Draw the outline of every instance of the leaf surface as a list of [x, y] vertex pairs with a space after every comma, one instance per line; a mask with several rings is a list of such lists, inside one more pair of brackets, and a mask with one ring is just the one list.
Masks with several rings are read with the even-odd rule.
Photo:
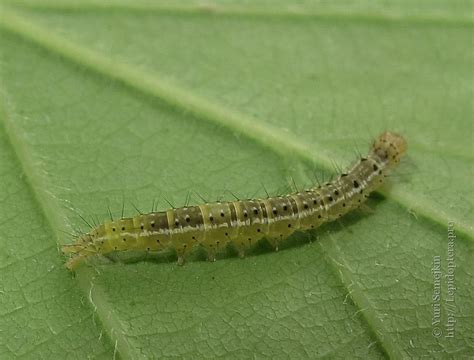
[[[473, 3], [465, 1], [440, 2], [416, 1], [385, 1], [383, 6], [364, 2], [322, 4], [302, 1], [292, 6], [265, 1], [187, 2], [81, 2], [78, 6], [60, 1], [5, 2], [0, 9], [1, 82], [0, 145], [0, 207], [2, 236], [0, 242], [0, 357], [111, 358], [185, 357], [358, 358], [472, 356], [474, 327], [473, 260], [473, 193], [472, 20], [467, 14]], [[344, 168], [366, 151], [372, 138], [387, 129], [402, 133], [409, 143], [409, 153], [384, 190], [369, 203], [372, 211], [360, 211], [310, 234], [298, 235], [285, 250], [244, 258], [226, 258], [213, 263], [194, 261], [181, 268], [171, 262], [93, 263], [80, 269], [74, 279], [65, 269], [57, 246], [74, 240], [67, 233], [81, 227], [80, 215], [97, 223], [107, 219], [108, 206], [117, 217], [124, 203], [126, 216], [137, 213], [130, 204], [148, 212], [156, 199], [159, 209], [170, 207], [164, 199], [180, 207], [191, 192], [207, 199], [262, 196], [287, 191], [293, 181], [301, 188], [335, 172], [333, 163]], [[448, 224], [455, 230], [453, 283], [449, 279]], [[434, 301], [436, 256], [442, 266], [441, 301]], [[456, 320], [454, 338], [447, 337], [451, 310]], [[433, 324], [433, 304], [440, 304], [440, 324]], [[449, 285], [455, 284], [454, 301], [450, 303]], [[441, 338], [432, 334], [439, 327]], [[195, 194], [192, 203], [201, 202]]]

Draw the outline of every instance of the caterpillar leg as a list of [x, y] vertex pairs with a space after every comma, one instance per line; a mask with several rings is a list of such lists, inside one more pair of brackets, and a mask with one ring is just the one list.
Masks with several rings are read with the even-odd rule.
[[182, 246], [178, 247], [178, 249], [176, 250], [178, 258], [177, 264], [180, 266], [182, 266], [185, 264], [186, 260], [186, 256], [189, 251], [187, 244], [183, 244]]
[[244, 258], [246, 253], [251, 249], [253, 248], [256, 242], [257, 241], [253, 241], [253, 239], [249, 238], [245, 241], [246, 240], [242, 240], [239, 244], [236, 244], [237, 251], [240, 258]]
[[221, 241], [217, 240], [215, 243], [203, 244], [202, 244], [206, 250], [207, 252], [207, 260], [212, 262], [216, 261], [216, 254], [220, 252], [222, 248], [222, 244]]
[[211, 262], [215, 262], [216, 260], [216, 255], [215, 251], [208, 251], [207, 258], [207, 260]]
[[360, 205], [360, 209], [361, 211], [366, 213], [370, 215], [374, 214], [375, 212], [376, 211], [367, 204], [368, 203], [364, 203]]
[[281, 235], [280, 237], [269, 238], [268, 240], [270, 244], [275, 251], [278, 251], [279, 249], [279, 245], [282, 239]]

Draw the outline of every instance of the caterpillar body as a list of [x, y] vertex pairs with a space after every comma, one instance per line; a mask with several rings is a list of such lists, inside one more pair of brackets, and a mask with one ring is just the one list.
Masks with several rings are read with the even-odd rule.
[[216, 254], [230, 244], [236, 247], [241, 257], [246, 251], [265, 237], [277, 251], [280, 242], [296, 231], [303, 231], [316, 228], [325, 222], [332, 221], [361, 205], [373, 191], [382, 184], [388, 171], [398, 163], [407, 146], [403, 136], [390, 132], [385, 132], [375, 140], [367, 156], [358, 160], [350, 170], [342, 174], [334, 180], [301, 192], [294, 193], [284, 196], [228, 202], [219, 202], [171, 209], [103, 223], [80, 237], [74, 244], [64, 245], [61, 251], [71, 255], [66, 264], [67, 269], [73, 270], [89, 256], [129, 250], [158, 251], [172, 248], [177, 252], [179, 265], [183, 263], [188, 252], [196, 246], [203, 246], [207, 251], [209, 260], [215, 260]]

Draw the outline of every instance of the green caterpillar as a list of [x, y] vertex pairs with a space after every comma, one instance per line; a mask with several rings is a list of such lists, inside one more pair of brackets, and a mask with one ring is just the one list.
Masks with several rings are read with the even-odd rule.
[[159, 251], [171, 248], [177, 252], [179, 265], [184, 263], [186, 255], [194, 246], [203, 246], [207, 251], [209, 260], [215, 260], [216, 253], [231, 243], [237, 248], [240, 256], [244, 256], [246, 250], [252, 247], [264, 237], [278, 250], [279, 243], [295, 231], [302, 231], [316, 228], [322, 224], [336, 219], [359, 206], [376, 189], [383, 183], [386, 173], [399, 162], [401, 156], [406, 150], [406, 141], [398, 134], [385, 132], [375, 140], [367, 156], [361, 159], [347, 172], [342, 174], [335, 180], [302, 192], [293, 193], [285, 196], [229, 202], [219, 202], [179, 208], [139, 215], [134, 217], [105, 222], [79, 238], [76, 243], [63, 246], [61, 251], [71, 255], [65, 266], [72, 271], [89, 256], [127, 250]]

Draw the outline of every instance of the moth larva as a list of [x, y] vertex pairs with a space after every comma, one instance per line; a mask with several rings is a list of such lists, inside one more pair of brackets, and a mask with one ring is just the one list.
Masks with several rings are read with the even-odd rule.
[[276, 250], [280, 242], [297, 230], [307, 230], [315, 228], [326, 222], [335, 220], [359, 206], [383, 182], [387, 172], [399, 162], [401, 156], [406, 150], [406, 141], [399, 135], [386, 131], [376, 139], [366, 157], [361, 159], [346, 173], [341, 174], [337, 179], [305, 191], [277, 197], [228, 202], [219, 202], [179, 208], [139, 215], [134, 217], [105, 222], [79, 238], [76, 243], [63, 246], [61, 251], [72, 255], [66, 263], [68, 269], [73, 270], [85, 259], [90, 256], [128, 250], [158, 251], [173, 247], [178, 255], [178, 263], [183, 264], [187, 252], [195, 246], [202, 246], [207, 250], [209, 259], [214, 260], [217, 252], [232, 243], [243, 257], [246, 250], [265, 237]]

